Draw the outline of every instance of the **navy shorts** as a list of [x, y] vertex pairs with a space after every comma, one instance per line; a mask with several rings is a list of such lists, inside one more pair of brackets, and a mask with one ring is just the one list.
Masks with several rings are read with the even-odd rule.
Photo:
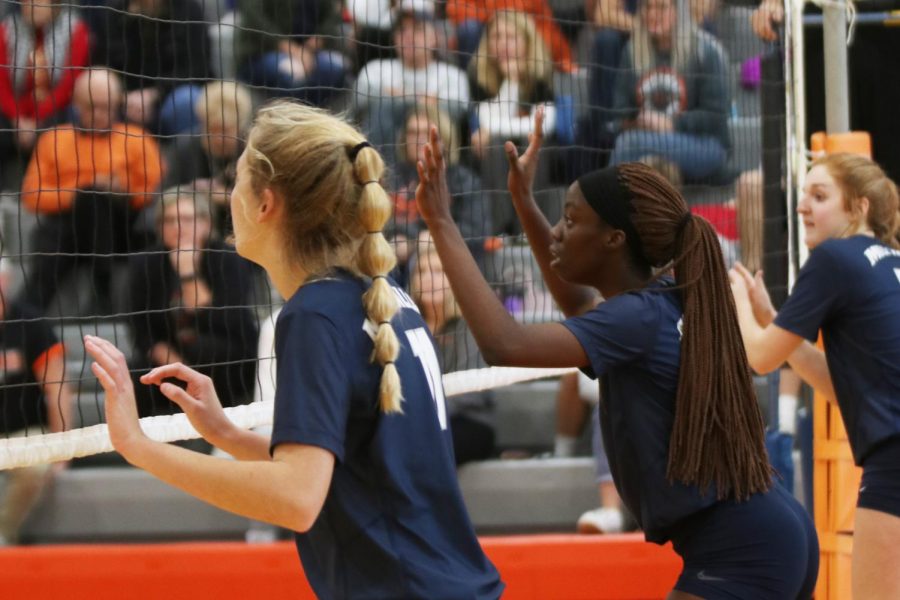
[[768, 493], [755, 495], [745, 502], [723, 501], [686, 520], [672, 540], [675, 551], [683, 558], [684, 568], [674, 588], [709, 600], [763, 600], [810, 599], [814, 591], [819, 565], [819, 549], [817, 535], [811, 518], [802, 506], [780, 486], [775, 484]]
[[863, 473], [859, 490], [857, 507], [880, 511], [900, 518], [900, 437], [893, 437], [877, 445], [863, 461]]

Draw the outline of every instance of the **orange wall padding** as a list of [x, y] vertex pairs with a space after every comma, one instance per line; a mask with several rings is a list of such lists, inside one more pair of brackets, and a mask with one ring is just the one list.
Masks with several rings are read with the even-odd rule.
[[[284, 542], [265, 545], [249, 545], [241, 543], [194, 543], [143, 545], [86, 545], [17, 547], [0, 549], [0, 593], [5, 600], [42, 600], [46, 599], [87, 600], [182, 600], [225, 599], [303, 600], [315, 598], [305, 581], [293, 543]], [[663, 598], [673, 586], [682, 564], [669, 546], [661, 547], [646, 543], [639, 534], [588, 537], [568, 535], [485, 537], [481, 542], [508, 585], [506, 600], [538, 599], [584, 600]]]

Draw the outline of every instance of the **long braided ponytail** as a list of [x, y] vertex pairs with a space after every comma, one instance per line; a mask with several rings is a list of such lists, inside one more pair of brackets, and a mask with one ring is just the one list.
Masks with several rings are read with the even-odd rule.
[[681, 290], [683, 302], [683, 335], [681, 345], [681, 364], [677, 390], [674, 422], [669, 447], [667, 474], [670, 480], [698, 485], [703, 490], [715, 485], [719, 497], [732, 496], [740, 500], [771, 486], [771, 468], [767, 460], [764, 423], [754, 392], [750, 370], [742, 341], [726, 269], [715, 231], [705, 219], [691, 215], [683, 198], [662, 176], [646, 165], [630, 163], [619, 166], [619, 173], [631, 196], [633, 211], [630, 216], [639, 236], [645, 257], [655, 268], [674, 267], [677, 288]]
[[399, 353], [399, 342], [391, 320], [398, 310], [398, 301], [385, 276], [396, 266], [396, 255], [383, 234], [382, 229], [391, 216], [392, 205], [385, 191], [379, 182], [384, 169], [382, 158], [371, 146], [364, 142], [351, 150], [354, 173], [361, 188], [358, 211], [360, 223], [366, 233], [357, 253], [357, 267], [364, 274], [372, 278], [372, 284], [363, 296], [363, 303], [368, 317], [377, 327], [372, 356], [383, 368], [379, 393], [380, 406], [384, 413], [402, 412], [401, 403], [402, 398], [400, 377], [394, 363]]

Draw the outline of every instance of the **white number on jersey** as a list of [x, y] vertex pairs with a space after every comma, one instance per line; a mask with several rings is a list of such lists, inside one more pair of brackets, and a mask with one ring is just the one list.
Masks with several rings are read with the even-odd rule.
[[442, 376], [440, 367], [433, 344], [425, 328], [419, 327], [405, 332], [413, 352], [420, 362], [429, 385], [431, 393], [436, 409], [441, 429], [446, 431], [447, 423], [446, 404], [442, 382]]
[[898, 279], [899, 282], [900, 280], [900, 268], [895, 268], [894, 271]]

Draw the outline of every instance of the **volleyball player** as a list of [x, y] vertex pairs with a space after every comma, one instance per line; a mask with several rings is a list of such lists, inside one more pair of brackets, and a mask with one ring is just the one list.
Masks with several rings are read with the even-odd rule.
[[[705, 220], [692, 216], [680, 194], [657, 173], [644, 165], [630, 163], [586, 174], [568, 189], [563, 217], [552, 229], [536, 206], [530, 191], [541, 141], [541, 116], [539, 112], [527, 152], [520, 159], [511, 143], [506, 142], [510, 165], [509, 183], [515, 207], [552, 294], [568, 319], [562, 323], [521, 325], [508, 314], [484, 280], [451, 218], [442, 153], [434, 128], [419, 165], [418, 203], [463, 313], [488, 364], [534, 367], [578, 367], [601, 380], [601, 427], [613, 477], [624, 503], [637, 519], [648, 541], [662, 544], [670, 539], [685, 565], [669, 599], [726, 598], [766, 599], [807, 598], [812, 594], [818, 565], [818, 546], [811, 520], [799, 504], [772, 481], [764, 447], [764, 429], [741, 341], [723, 260], [714, 229]], [[675, 278], [653, 278], [653, 268], [675, 265]], [[606, 301], [595, 306], [598, 291]]]
[[[239, 162], [231, 204], [237, 253], [263, 266], [286, 302], [276, 324], [277, 381], [272, 439], [233, 427], [219, 405], [210, 379], [180, 364], [158, 367], [142, 378], [180, 406], [206, 440], [241, 460], [232, 462], [149, 440], [140, 430], [125, 358], [108, 342], [88, 335], [85, 346], [96, 362], [91, 366], [106, 391], [106, 412], [112, 444], [129, 462], [184, 490], [223, 509], [294, 530], [305, 573], [314, 591], [321, 598], [498, 598], [504, 587], [495, 568], [483, 553], [467, 515], [457, 483], [438, 360], [427, 328], [411, 299], [386, 277], [396, 258], [380, 231], [390, 215], [390, 201], [379, 183], [384, 167], [381, 157], [354, 127], [322, 111], [291, 102], [278, 102], [260, 109]], [[167, 381], [171, 376], [186, 383], [186, 390]]]
[[[805, 242], [811, 251], [790, 295], [776, 315], [759, 274], [755, 277], [740, 266], [730, 272], [740, 323], [751, 366], [762, 374], [788, 362], [806, 382], [839, 404], [856, 464], [863, 468], [853, 535], [852, 582], [853, 598], [878, 599], [900, 599], [900, 417], [900, 228], [897, 187], [875, 162], [853, 154], [834, 154], [816, 161], [807, 176], [797, 210], [806, 228]], [[821, 330], [824, 342], [824, 354], [812, 345]]]

